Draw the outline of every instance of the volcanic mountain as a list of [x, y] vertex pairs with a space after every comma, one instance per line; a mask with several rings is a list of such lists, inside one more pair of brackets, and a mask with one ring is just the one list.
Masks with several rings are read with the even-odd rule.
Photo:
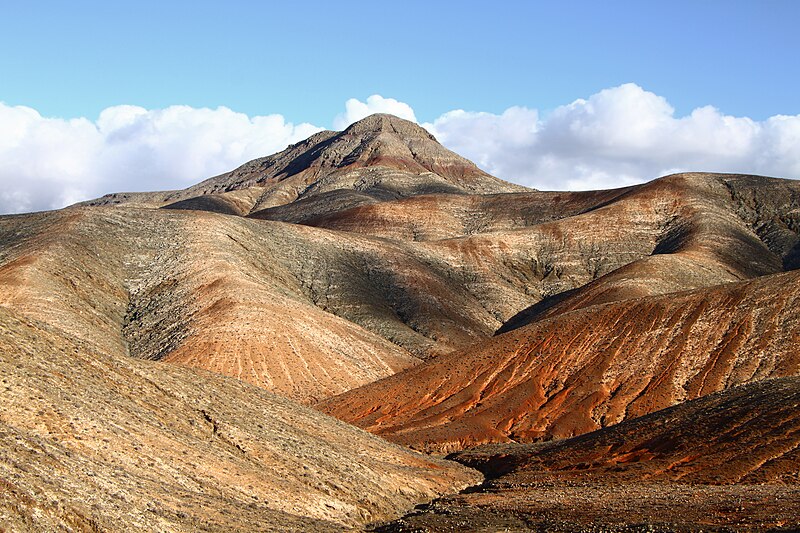
[[230, 172], [206, 180], [185, 190], [159, 193], [120, 193], [107, 195], [84, 205], [129, 205], [203, 210], [242, 215], [306, 199], [306, 212], [319, 202], [349, 207], [362, 204], [426, 193], [493, 193], [521, 191], [526, 188], [499, 180], [482, 171], [471, 162], [446, 149], [428, 132], [416, 124], [390, 115], [375, 114], [353, 124], [342, 132], [323, 131], [274, 155], [251, 161]]
[[567, 438], [628, 423], [665, 408], [752, 383], [799, 374], [800, 182], [755, 176], [699, 173], [676, 174], [620, 190], [542, 193], [495, 179], [444, 147], [418, 125], [387, 115], [372, 115], [341, 132], [321, 132], [296, 145], [180, 191], [114, 194], [59, 211], [0, 217], [0, 340], [3, 344], [2, 422], [5, 455], [0, 462], [3, 519], [18, 529], [49, 529], [79, 524], [101, 529], [120, 520], [140, 528], [190, 529], [207, 520], [213, 528], [337, 528], [400, 515], [415, 503], [478, 481], [477, 473], [400, 448], [343, 423], [347, 421], [395, 442], [430, 451], [451, 451], [486, 442], [517, 443]]

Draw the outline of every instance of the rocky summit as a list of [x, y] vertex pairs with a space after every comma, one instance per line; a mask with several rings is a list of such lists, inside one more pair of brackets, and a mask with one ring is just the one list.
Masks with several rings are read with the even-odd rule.
[[376, 114], [355, 123], [342, 132], [323, 131], [274, 155], [251, 161], [228, 173], [208, 179], [185, 190], [160, 193], [133, 193], [111, 194], [83, 205], [130, 205], [204, 210], [232, 214], [256, 214], [260, 211], [325, 194], [351, 206], [426, 193], [494, 193], [526, 190], [525, 188], [497, 179], [482, 171], [473, 163], [444, 148], [433, 136], [416, 124], [390, 115]]
[[0, 522], [3, 530], [384, 530], [388, 531], [515, 530], [791, 530], [800, 527], [800, 469], [797, 390], [800, 373], [800, 181], [738, 174], [683, 173], [612, 191], [540, 192], [496, 179], [440, 144], [422, 127], [389, 115], [372, 115], [339, 132], [325, 132], [180, 191], [116, 193], [57, 211], [0, 217]]

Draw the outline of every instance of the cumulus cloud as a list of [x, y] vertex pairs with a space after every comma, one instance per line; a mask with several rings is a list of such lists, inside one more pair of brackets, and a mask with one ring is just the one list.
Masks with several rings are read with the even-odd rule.
[[43, 117], [32, 108], [0, 104], [0, 212], [7, 213], [56, 208], [111, 192], [161, 190], [186, 187], [203, 179], [229, 170], [248, 160], [275, 152], [322, 129], [308, 124], [293, 125], [279, 115], [249, 117], [226, 108], [200, 109], [179, 105], [155, 111], [133, 106], [116, 106], [105, 109], [95, 122], [84, 118], [69, 120]]
[[689, 116], [677, 117], [666, 99], [633, 84], [624, 84], [559, 107], [543, 118], [536, 110], [513, 107], [499, 115], [451, 110], [425, 126], [446, 146], [471, 159], [491, 173], [508, 180], [542, 189], [576, 190], [617, 187], [641, 182], [676, 171], [713, 171], [762, 174], [800, 179], [800, 116], [777, 116], [758, 122], [746, 117], [729, 116], [710, 106], [695, 109]]
[[388, 113], [410, 121], [417, 122], [413, 109], [407, 104], [391, 98], [385, 98], [380, 95], [375, 94], [368, 97], [365, 103], [353, 98], [347, 100], [345, 104], [345, 112], [336, 116], [333, 123], [334, 130], [342, 130], [351, 124], [368, 116], [375, 113]]
[[[676, 171], [710, 171], [752, 173], [800, 179], [800, 116], [777, 115], [762, 121], [726, 115], [711, 106], [698, 108], [686, 116], [677, 116], [667, 100], [634, 84], [624, 84], [566, 104], [546, 114], [526, 107], [512, 107], [500, 114], [453, 110], [423, 125], [447, 147], [476, 162], [482, 168], [503, 179], [546, 190], [573, 190], [617, 187], [641, 182]], [[0, 105], [0, 214], [56, 208], [111, 192], [182, 188], [231, 169], [251, 159], [271, 154], [322, 129], [310, 124], [293, 124], [280, 115], [250, 117], [224, 107], [203, 110], [179, 105], [154, 111], [134, 106], [114, 106], [103, 111], [97, 120], [46, 118], [30, 107]], [[345, 112], [334, 118], [334, 128], [341, 129], [374, 112], [391, 113], [416, 122], [414, 111], [407, 103], [373, 94], [363, 102], [352, 98], [345, 103]]]

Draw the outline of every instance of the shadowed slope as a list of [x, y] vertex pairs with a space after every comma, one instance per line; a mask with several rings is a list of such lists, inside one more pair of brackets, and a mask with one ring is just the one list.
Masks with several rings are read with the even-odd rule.
[[445, 529], [467, 522], [478, 531], [483, 525], [493, 528], [544, 528], [558, 531], [600, 527], [605, 531], [628, 530], [633, 525], [676, 531], [711, 530], [733, 526], [736, 530], [794, 529], [800, 522], [800, 410], [800, 376], [750, 383], [571, 439], [533, 445], [508, 444], [483, 446], [455, 454], [454, 459], [483, 471], [492, 480], [464, 494], [446, 497], [380, 530], [389, 531], [414, 528]]
[[800, 340], [800, 273], [792, 272], [700, 290], [589, 307], [535, 323], [500, 336], [466, 352], [444, 356], [391, 377], [328, 400], [318, 406], [325, 411], [395, 441], [426, 449], [457, 449], [479, 442], [528, 441], [573, 436], [749, 381], [800, 373], [800, 355], [796, 348]]
[[92, 345], [43, 324], [17, 317], [0, 307], [0, 374], [2, 378], [0, 421], [0, 523], [16, 531], [38, 531], [59, 529], [116, 530], [123, 524], [126, 530], [335, 530], [398, 513], [417, 502], [475, 481], [476, 475], [462, 468], [417, 455], [258, 388], [210, 373], [97, 352]]

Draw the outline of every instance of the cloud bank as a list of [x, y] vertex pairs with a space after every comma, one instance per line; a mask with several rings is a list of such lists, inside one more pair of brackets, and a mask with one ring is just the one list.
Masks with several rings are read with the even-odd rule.
[[[773, 116], [764, 121], [728, 116], [709, 106], [696, 109], [688, 116], [678, 117], [666, 99], [633, 84], [624, 84], [567, 104], [545, 114], [535, 109], [514, 106], [499, 114], [458, 110], [446, 112], [432, 122], [422, 124], [444, 144], [500, 178], [542, 189], [574, 190], [617, 187], [641, 182], [673, 172], [690, 170], [750, 173], [800, 179], [800, 116]], [[280, 115], [250, 117], [224, 107], [203, 110], [180, 105], [154, 111], [129, 105], [106, 108], [96, 120], [46, 118], [29, 107], [0, 105], [0, 214], [57, 208], [109, 192], [178, 189], [231, 169], [251, 159], [271, 154], [324, 128], [309, 124], [293, 124]], [[363, 102], [352, 98], [345, 103], [345, 111], [334, 118], [333, 127], [338, 130], [372, 113], [385, 111], [416, 122], [414, 110], [404, 102], [374, 94]]]
[[760, 122], [744, 117], [729, 116], [710, 106], [695, 109], [689, 116], [676, 117], [674, 110], [665, 99], [634, 84], [624, 84], [559, 107], [543, 118], [536, 110], [513, 107], [500, 114], [452, 111], [425, 125], [443, 144], [474, 161], [490, 173], [511, 181], [542, 189], [579, 190], [616, 187], [644, 181], [677, 171], [705, 171], [761, 174], [781, 177], [800, 178], [800, 116], [775, 116]]
[[57, 208], [112, 192], [158, 190], [181, 188], [229, 170], [248, 160], [284, 149], [289, 144], [301, 140], [322, 129], [308, 124], [291, 125], [280, 115], [250, 117], [223, 107], [214, 110], [177, 106], [155, 111], [133, 106], [116, 106], [105, 109], [95, 122], [84, 118], [69, 120], [43, 117], [33, 109], [20, 106], [12, 107], [0, 103], [0, 214]]

